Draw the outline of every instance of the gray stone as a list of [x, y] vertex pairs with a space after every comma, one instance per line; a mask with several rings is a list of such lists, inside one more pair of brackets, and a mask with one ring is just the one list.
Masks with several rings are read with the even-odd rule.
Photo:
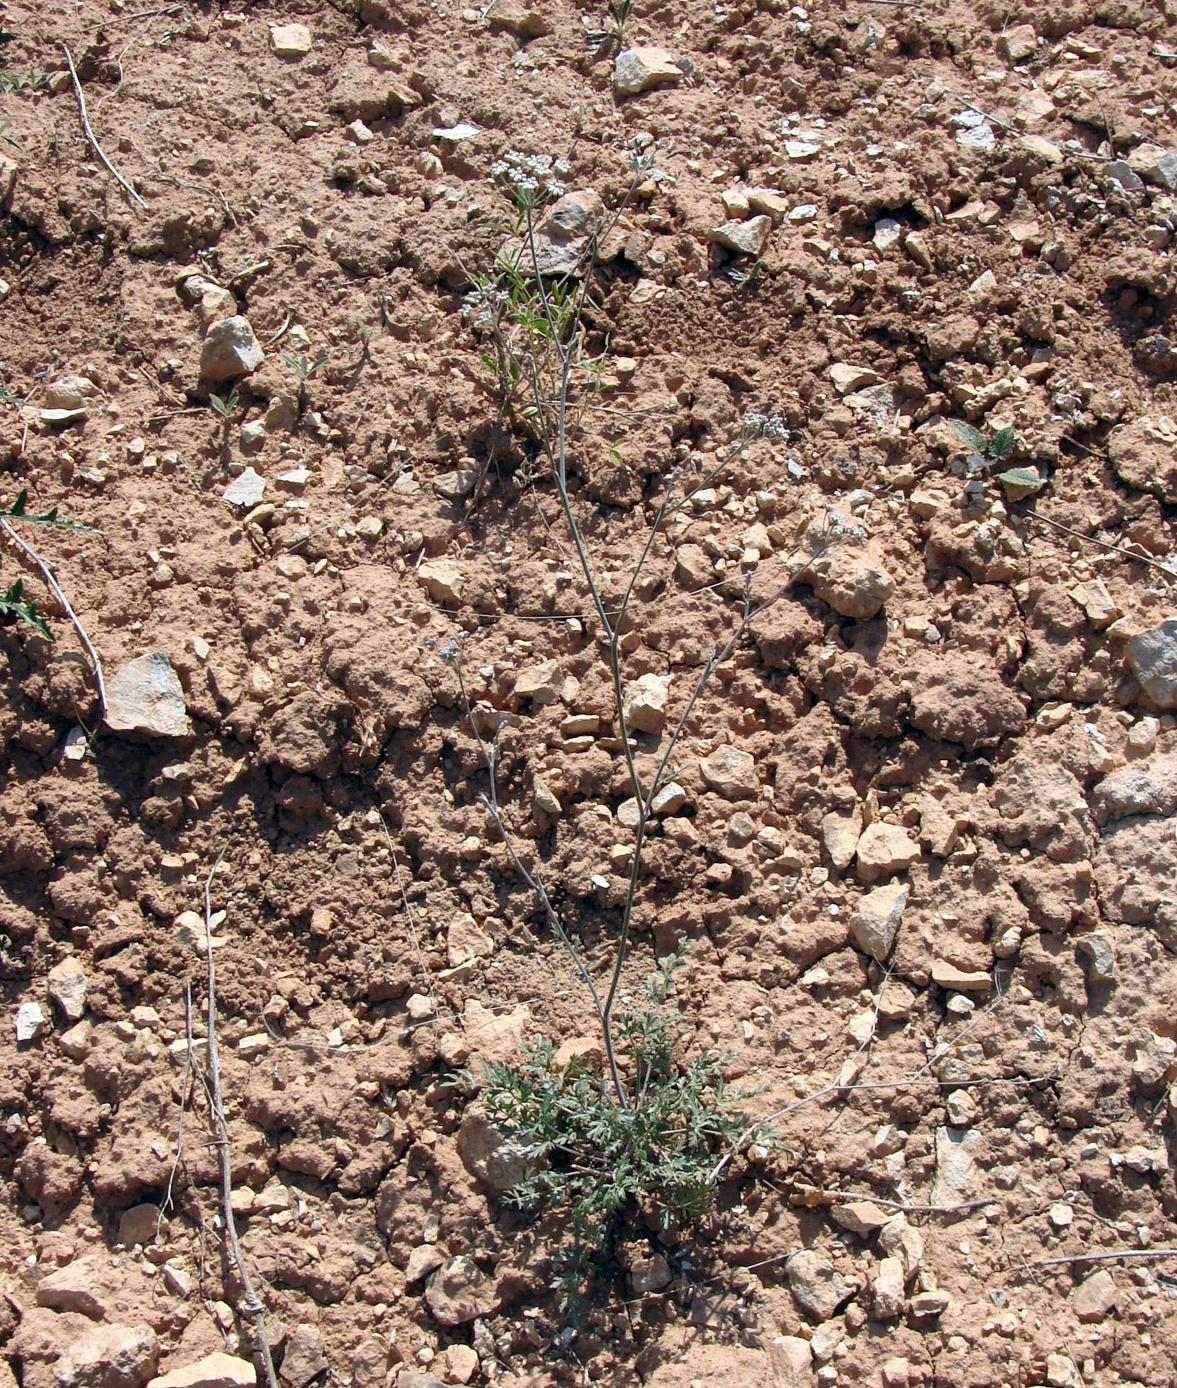
[[179, 679], [166, 654], [158, 652], [138, 657], [121, 666], [107, 684], [107, 702], [106, 723], [111, 732], [137, 734], [152, 737], [188, 737], [192, 732], [186, 709], [183, 691]]
[[1177, 751], [1154, 756], [1114, 771], [1097, 784], [1094, 791], [1094, 807], [1097, 819], [1102, 823], [1140, 815], [1170, 815], [1177, 811]]
[[505, 1193], [524, 1180], [532, 1169], [532, 1165], [522, 1151], [507, 1139], [479, 1108], [471, 1108], [464, 1116], [457, 1138], [458, 1152], [467, 1171], [497, 1195]]
[[909, 894], [908, 886], [892, 883], [869, 892], [861, 898], [850, 921], [851, 934], [857, 947], [880, 962], [885, 962], [893, 949]]
[[1114, 946], [1109, 937], [1098, 931], [1080, 938], [1076, 944], [1077, 954], [1087, 962], [1087, 979], [1089, 983], [1113, 983], [1116, 976], [1116, 958]]
[[264, 362], [265, 358], [248, 318], [242, 315], [233, 315], [210, 324], [201, 350], [200, 373], [202, 379], [212, 382], [228, 381], [253, 372]]
[[182, 1366], [150, 1381], [149, 1388], [254, 1388], [257, 1378], [253, 1365], [244, 1359], [217, 1351], [191, 1364]]
[[460, 1256], [448, 1260], [431, 1275], [426, 1288], [425, 1299], [434, 1318], [443, 1326], [451, 1327], [463, 1324], [490, 1313], [496, 1306], [493, 1284], [481, 1271], [471, 1257]]
[[223, 500], [232, 505], [248, 510], [258, 505], [264, 496], [265, 480], [254, 468], [250, 467], [243, 470], [228, 486], [222, 494]]
[[1126, 192], [1137, 192], [1142, 190], [1144, 186], [1143, 181], [1125, 160], [1110, 160], [1105, 166], [1105, 173]]
[[709, 231], [709, 240], [736, 253], [757, 257], [762, 254], [772, 230], [772, 218], [767, 215], [759, 215], [745, 221], [731, 220]]
[[683, 77], [683, 71], [669, 51], [656, 47], [639, 47], [623, 51], [616, 57], [614, 69], [614, 91], [620, 95], [636, 95], [655, 87], [678, 83]]
[[301, 1324], [290, 1335], [283, 1358], [281, 1375], [283, 1382], [293, 1388], [305, 1388], [329, 1367], [321, 1331], [311, 1325]]
[[54, 1373], [57, 1388], [142, 1388], [154, 1374], [158, 1361], [159, 1347], [155, 1333], [148, 1324], [130, 1325], [96, 1325], [71, 1342], [56, 1363]]
[[728, 800], [755, 798], [760, 792], [755, 760], [749, 753], [728, 745], [723, 745], [698, 763], [704, 784]]
[[295, 58], [304, 56], [311, 51], [312, 37], [310, 29], [303, 23], [291, 23], [289, 24], [271, 24], [270, 29], [271, 48], [278, 57]]
[[959, 1128], [945, 1125], [937, 1128], [935, 1139], [936, 1165], [931, 1200], [932, 1204], [951, 1204], [966, 1201], [976, 1196], [976, 1162], [974, 1153], [981, 1143], [981, 1134], [973, 1128]]
[[857, 1291], [856, 1284], [839, 1275], [827, 1258], [815, 1250], [803, 1249], [789, 1258], [786, 1263], [786, 1277], [794, 1299], [801, 1310], [814, 1321], [821, 1322], [829, 1320]]
[[1156, 626], [1141, 633], [1129, 643], [1126, 652], [1127, 664], [1139, 682], [1145, 695], [1156, 708], [1167, 710], [1177, 708], [1177, 617], [1170, 617]]
[[87, 976], [76, 958], [70, 955], [51, 969], [48, 976], [48, 995], [66, 1021], [71, 1023], [79, 1021], [85, 1012], [87, 988]]
[[15, 1036], [18, 1044], [28, 1044], [38, 1039], [45, 1031], [47, 1023], [43, 1010], [37, 1001], [24, 1002], [18, 1007], [15, 1020]]

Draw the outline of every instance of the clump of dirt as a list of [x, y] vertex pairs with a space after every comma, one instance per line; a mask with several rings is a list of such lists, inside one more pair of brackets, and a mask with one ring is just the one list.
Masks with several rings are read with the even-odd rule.
[[[0, 160], [1, 493], [96, 528], [20, 530], [50, 565], [99, 652], [120, 711], [102, 727], [90, 663], [41, 572], [5, 542], [2, 584], [20, 577], [56, 636], [6, 625], [0, 837], [2, 1347], [22, 1388], [136, 1388], [178, 1369], [186, 1383], [252, 1383], [251, 1346], [218, 1212], [218, 1152], [190, 1079], [205, 1055], [203, 886], [214, 862], [219, 1031], [236, 1218], [284, 1384], [633, 1383], [1067, 1385], [1168, 1382], [1177, 1335], [1172, 1289], [1177, 1048], [1177, 571], [1175, 525], [1173, 21], [1150, 4], [849, 4], [829, 14], [771, 2], [635, 4], [622, 39], [594, 3], [196, 5], [7, 5]], [[511, 151], [563, 160], [578, 208], [619, 208], [636, 150], [651, 161], [595, 269], [590, 319], [602, 388], [573, 439], [573, 496], [610, 602], [620, 595], [675, 469], [713, 468], [753, 413], [783, 420], [674, 517], [650, 552], [627, 645], [627, 676], [661, 676], [671, 719], [739, 618], [742, 591], [775, 592], [796, 547], [833, 522], [842, 536], [755, 620], [690, 719], [674, 763], [678, 793], [653, 827], [624, 987], [635, 995], [656, 956], [689, 942], [675, 1036], [685, 1056], [712, 1049], [778, 1135], [728, 1164], [717, 1216], [697, 1233], [631, 1242], [624, 1276], [578, 1330], [563, 1324], [551, 1286], [560, 1229], [504, 1207], [511, 1164], [451, 1074], [543, 1035], [592, 1050], [593, 1011], [479, 799], [488, 783], [454, 660], [481, 728], [499, 727], [498, 793], [516, 841], [602, 974], [612, 959], [626, 856], [628, 783], [593, 618], [532, 433], [500, 408], [465, 297], [515, 227], [491, 169]], [[1001, 462], [963, 441], [958, 423], [1015, 438]], [[544, 248], [557, 261], [584, 230], [570, 222]], [[644, 766], [666, 733], [639, 732]]]

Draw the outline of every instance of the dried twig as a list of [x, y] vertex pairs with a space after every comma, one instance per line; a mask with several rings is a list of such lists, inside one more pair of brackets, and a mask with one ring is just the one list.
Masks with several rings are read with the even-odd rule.
[[1073, 1264], [1085, 1264], [1128, 1259], [1164, 1259], [1177, 1258], [1177, 1248], [1161, 1248], [1157, 1249], [1125, 1249], [1094, 1253], [1088, 1253], [1034, 1260], [1027, 1265], [1031, 1267], [1055, 1266]]
[[73, 84], [83, 128], [89, 142], [101, 161], [126, 193], [141, 207], [146, 208], [147, 204], [113, 164], [103, 150], [90, 124], [83, 91], [69, 46], [62, 45]]
[[180, 1088], [179, 1110], [174, 1155], [156, 1221], [156, 1237], [159, 1237], [165, 1212], [172, 1207], [175, 1179], [182, 1161], [186, 1111], [193, 1068], [193, 1046], [191, 981], [185, 983], [185, 1034], [186, 1044], [184, 1065]]
[[0, 527], [7, 536], [38, 569], [47, 585], [71, 622], [84, 648], [93, 668], [98, 694], [101, 715], [105, 720], [107, 709], [106, 688], [101, 661], [85, 629], [57, 580], [51, 567], [45, 559], [16, 532], [8, 519], [0, 517]]
[[1110, 552], [1118, 554], [1133, 562], [1140, 563], [1157, 570], [1171, 579], [1177, 578], [1174, 568], [1153, 559], [1146, 555], [1084, 533], [1074, 528], [1052, 519], [1034, 512], [1027, 512], [1027, 518], [1053, 528], [1066, 534]]
[[224, 858], [223, 852], [211, 868], [204, 887], [204, 921], [207, 967], [207, 1063], [205, 1083], [215, 1130], [214, 1144], [218, 1149], [222, 1216], [227, 1236], [227, 1252], [242, 1288], [240, 1313], [251, 1324], [256, 1351], [261, 1360], [267, 1388], [279, 1388], [267, 1333], [264, 1305], [258, 1297], [239, 1241], [232, 1204], [232, 1169], [229, 1133], [224, 1111], [217, 1040], [215, 953], [212, 931], [211, 889], [214, 877]]

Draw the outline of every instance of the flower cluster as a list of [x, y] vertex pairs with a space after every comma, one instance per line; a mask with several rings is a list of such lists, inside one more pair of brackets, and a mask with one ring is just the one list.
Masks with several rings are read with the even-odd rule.
[[491, 173], [495, 181], [510, 188], [517, 204], [523, 207], [535, 207], [560, 198], [566, 191], [565, 180], [571, 171], [567, 161], [544, 154], [530, 155], [515, 151], [509, 151], [492, 165]]
[[779, 415], [770, 415], [751, 412], [744, 415], [742, 422], [742, 439], [747, 442], [760, 438], [782, 441], [788, 439], [788, 429]]

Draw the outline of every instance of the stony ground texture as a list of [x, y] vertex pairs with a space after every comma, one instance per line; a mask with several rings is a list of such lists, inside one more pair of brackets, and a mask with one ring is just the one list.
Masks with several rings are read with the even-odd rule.
[[[273, 5], [11, 0], [2, 63], [31, 81], [1, 97], [0, 491], [101, 530], [19, 530], [52, 564], [103, 659], [110, 690], [104, 726], [82, 647], [36, 568], [5, 539], [2, 569], [48, 612], [57, 640], [5, 627], [1, 770], [0, 1347], [23, 1388], [249, 1384], [237, 1287], [224, 1276], [216, 1162], [202, 1095], [179, 1104], [205, 1033], [202, 886], [213, 864], [222, 1064], [241, 1243], [265, 1302], [284, 1385], [608, 1384], [1163, 1385], [1176, 1377], [1177, 1197], [1173, 1176], [1177, 1015], [1177, 349], [1173, 340], [1177, 37], [1167, 5], [1136, 0], [835, 5], [636, 3], [622, 46], [592, 3], [306, 0]], [[601, 972], [609, 963], [630, 840], [612, 694], [554, 499], [519, 420], [500, 420], [463, 294], [512, 228], [490, 169], [509, 150], [567, 157], [573, 209], [620, 206], [635, 142], [654, 162], [604, 247], [590, 318], [606, 369], [573, 442], [574, 498], [610, 600], [621, 590], [673, 468], [712, 467], [752, 412], [781, 415], [789, 436], [756, 443], [672, 521], [646, 567], [626, 663], [643, 685], [641, 757], [652, 759], [712, 648], [736, 623], [746, 574], [759, 600], [788, 582], [791, 553], [827, 526], [850, 531], [759, 615], [691, 719], [646, 861], [628, 989], [681, 937], [691, 943], [677, 1036], [685, 1054], [715, 1048], [756, 1114], [781, 1111], [776, 1150], [745, 1153], [724, 1172], [719, 1215], [692, 1241], [633, 1244], [630, 1278], [570, 1340], [548, 1290], [554, 1231], [502, 1211], [503, 1154], [446, 1075], [541, 1030], [560, 1043], [593, 1036], [586, 1000], [478, 803], [487, 780], [458, 690], [455, 649], [481, 725], [503, 724], [499, 790], [508, 822]], [[970, 460], [952, 420], [1016, 434], [1006, 461]], [[125, 193], [85, 138], [66, 44], [100, 145], [137, 197]], [[301, 386], [284, 356], [325, 361]]]

